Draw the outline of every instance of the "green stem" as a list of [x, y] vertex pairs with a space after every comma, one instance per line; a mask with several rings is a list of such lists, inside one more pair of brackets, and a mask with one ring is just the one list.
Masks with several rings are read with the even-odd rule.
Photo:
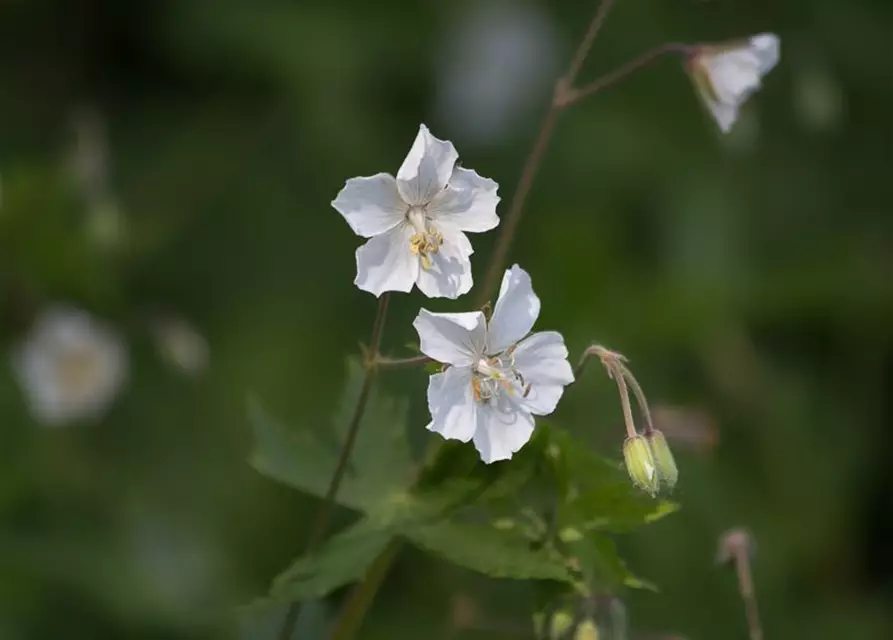
[[376, 559], [367, 573], [363, 582], [353, 589], [337, 621], [336, 626], [331, 636], [331, 640], [349, 640], [355, 636], [373, 602], [378, 590], [384, 581], [392, 562], [403, 545], [403, 541], [398, 538], [394, 538]]
[[[329, 526], [338, 491], [346, 473], [352, 451], [368, 401], [377, 368], [379, 353], [389, 301], [389, 292], [381, 295], [375, 320], [374, 320], [370, 345], [365, 361], [365, 371], [362, 384], [348, 428], [347, 435], [341, 449], [334, 473], [327, 489], [323, 504], [315, 520], [307, 542], [306, 553], [312, 553], [325, 536]], [[300, 610], [300, 603], [295, 602], [288, 608], [279, 636], [280, 640], [291, 640]]]

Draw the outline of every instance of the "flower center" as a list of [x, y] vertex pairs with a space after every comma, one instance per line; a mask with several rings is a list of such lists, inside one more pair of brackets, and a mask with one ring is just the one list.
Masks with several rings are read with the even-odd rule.
[[530, 390], [530, 385], [525, 383], [524, 379], [514, 366], [514, 360], [510, 349], [497, 356], [488, 358], [481, 358], [474, 366], [474, 373], [472, 379], [472, 387], [475, 400], [479, 402], [487, 402], [503, 393], [510, 396], [519, 395], [525, 398]]
[[410, 237], [410, 248], [412, 252], [420, 257], [422, 267], [427, 270], [431, 268], [431, 254], [436, 254], [443, 243], [443, 235], [426, 218], [423, 207], [413, 206], [407, 211], [406, 218], [417, 232]]

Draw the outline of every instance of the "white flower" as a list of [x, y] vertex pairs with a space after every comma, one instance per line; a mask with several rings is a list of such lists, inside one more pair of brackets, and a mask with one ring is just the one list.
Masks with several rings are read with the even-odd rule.
[[700, 95], [723, 132], [729, 132], [738, 116], [739, 109], [750, 96], [761, 87], [761, 78], [779, 62], [780, 39], [774, 34], [760, 34], [750, 38], [742, 44], [731, 46], [702, 46], [689, 60], [689, 69]]
[[355, 285], [379, 297], [385, 291], [409, 292], [415, 283], [426, 296], [454, 299], [470, 290], [472, 279], [469, 256], [474, 252], [464, 232], [484, 232], [498, 225], [496, 210], [498, 185], [473, 171], [455, 166], [458, 155], [452, 143], [435, 138], [422, 124], [414, 143], [395, 178], [387, 173], [349, 179], [332, 204], [346, 220], [356, 234], [370, 240], [356, 251], [357, 273]]
[[511, 458], [531, 437], [534, 427], [534, 415], [547, 415], [554, 411], [566, 385], [574, 381], [563, 338], [558, 332], [540, 332], [527, 336], [539, 314], [541, 303], [533, 291], [529, 275], [516, 265], [505, 273], [496, 305], [489, 324], [482, 312], [437, 314], [422, 309], [413, 324], [420, 337], [421, 351], [432, 359], [450, 365], [445, 371], [431, 376], [427, 393], [432, 420], [427, 428], [447, 438], [466, 442], [472, 439], [484, 463]]
[[82, 419], [99, 419], [116, 395], [127, 375], [127, 354], [123, 343], [115, 332], [92, 318], [85, 312], [65, 307], [56, 307], [46, 311], [39, 316], [28, 337], [13, 353], [13, 366], [25, 393], [34, 418], [47, 425], [60, 425]]

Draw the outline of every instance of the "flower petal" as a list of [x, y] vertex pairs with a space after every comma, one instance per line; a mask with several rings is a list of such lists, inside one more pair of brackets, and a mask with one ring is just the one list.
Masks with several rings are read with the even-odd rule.
[[500, 199], [497, 193], [498, 185], [495, 181], [482, 177], [472, 170], [456, 167], [453, 172], [447, 188], [436, 196], [428, 207], [428, 213], [440, 223], [446, 223], [461, 231], [482, 232], [495, 228], [500, 222], [496, 212], [497, 205]]
[[477, 426], [473, 438], [475, 446], [481, 456], [482, 461], [489, 464], [496, 461], [509, 459], [529, 441], [534, 429], [534, 419], [528, 412], [520, 408], [505, 396], [501, 396], [499, 401], [479, 404], [477, 410]]
[[470, 367], [454, 366], [441, 373], [430, 376], [427, 396], [429, 409], [432, 417], [431, 423], [427, 426], [428, 430], [438, 433], [447, 439], [452, 439], [468, 442], [474, 435], [477, 423], [476, 413], [478, 406], [473, 394], [472, 379], [473, 372]]
[[449, 229], [442, 228], [444, 240], [437, 253], [428, 254], [431, 262], [429, 268], [420, 268], [417, 281], [419, 289], [427, 296], [433, 298], [440, 297], [454, 299], [468, 292], [473, 285], [473, 281], [469, 256], [471, 252], [470, 244], [462, 232]]
[[540, 301], [533, 291], [529, 274], [515, 264], [511, 269], [506, 271], [501, 285], [500, 291], [489, 326], [489, 334], [488, 353], [497, 354], [524, 338], [531, 330], [540, 312]]
[[429, 202], [448, 185], [458, 154], [451, 142], [441, 140], [433, 136], [423, 123], [415, 140], [397, 175], [398, 188], [403, 199], [410, 204], [423, 205]]
[[482, 312], [451, 313], [434, 313], [421, 309], [413, 324], [419, 336], [421, 352], [439, 362], [460, 366], [468, 366], [477, 360], [481, 354], [486, 341], [486, 321]]
[[568, 359], [568, 351], [560, 333], [552, 331], [534, 333], [519, 343], [513, 354], [515, 368], [520, 372], [526, 381], [543, 384], [567, 385], [574, 382], [574, 375]]
[[754, 36], [750, 38], [750, 49], [754, 54], [758, 61], [760, 74], [764, 75], [773, 69], [779, 61], [780, 55], [780, 40], [777, 35], [770, 33], [765, 33]]
[[331, 204], [344, 218], [357, 235], [368, 238], [384, 233], [392, 229], [405, 219], [405, 214], [408, 206], [401, 197], [394, 177], [384, 172], [368, 177], [360, 177], [349, 179]]
[[370, 239], [356, 251], [357, 275], [354, 282], [358, 288], [378, 296], [387, 291], [410, 291], [417, 278], [419, 266], [417, 257], [410, 251], [410, 238], [414, 232], [410, 225], [402, 224], [387, 232]]

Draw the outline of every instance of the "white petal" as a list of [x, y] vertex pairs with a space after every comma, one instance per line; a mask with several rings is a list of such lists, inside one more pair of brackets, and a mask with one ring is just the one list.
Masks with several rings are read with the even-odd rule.
[[387, 232], [370, 239], [356, 251], [357, 273], [354, 283], [361, 289], [378, 296], [387, 291], [409, 292], [416, 280], [419, 267], [417, 257], [410, 251], [410, 238], [414, 232], [410, 225], [402, 224]]
[[527, 395], [518, 401], [535, 415], [548, 415], [554, 411], [564, 391], [564, 386], [574, 382], [573, 370], [567, 359], [568, 352], [561, 335], [556, 332], [538, 332], [523, 340], [513, 353], [515, 367], [529, 387]]
[[413, 323], [420, 338], [420, 351], [436, 361], [460, 366], [471, 364], [479, 359], [486, 341], [486, 321], [482, 312], [453, 313], [433, 313], [422, 308]]
[[435, 197], [428, 208], [428, 213], [440, 223], [448, 223], [460, 231], [483, 232], [494, 228], [500, 223], [496, 211], [497, 205], [500, 199], [497, 194], [498, 186], [495, 181], [479, 176], [475, 171], [458, 167], [454, 171], [446, 189]]
[[705, 102], [711, 114], [723, 133], [728, 133], [731, 129], [738, 118], [739, 110], [738, 105], [723, 103], [709, 98], [705, 98]]
[[429, 255], [431, 262], [430, 268], [420, 267], [417, 283], [420, 290], [427, 296], [433, 298], [440, 297], [454, 299], [468, 292], [473, 284], [470, 260], [471, 247], [466, 237], [459, 231], [442, 228], [444, 240], [438, 252]]
[[331, 204], [345, 219], [357, 235], [369, 238], [383, 233], [392, 229], [405, 219], [405, 214], [408, 206], [401, 197], [394, 177], [385, 173], [380, 173], [370, 177], [360, 177], [349, 179]]
[[426, 204], [446, 187], [453, 171], [458, 155], [452, 143], [440, 140], [432, 135], [423, 123], [407, 156], [397, 174], [398, 188], [404, 200], [411, 204], [421, 205]]
[[575, 381], [571, 365], [568, 360], [568, 351], [560, 333], [552, 331], [534, 333], [519, 343], [513, 354], [515, 368], [519, 371], [527, 382], [555, 385], [568, 385]]
[[445, 439], [454, 439], [467, 443], [475, 433], [477, 422], [476, 413], [478, 405], [474, 398], [472, 383], [472, 371], [470, 367], [452, 366], [445, 372], [432, 375], [429, 380], [427, 399], [432, 421], [427, 428], [442, 435]]
[[780, 40], [775, 34], [767, 33], [754, 36], [750, 38], [750, 49], [758, 59], [760, 75], [764, 75], [774, 68], [778, 62], [780, 57]]
[[473, 437], [474, 443], [481, 456], [482, 461], [486, 463], [509, 459], [529, 441], [534, 429], [534, 419], [530, 414], [518, 407], [503, 395], [499, 403], [481, 403], [477, 409], [477, 427]]
[[497, 354], [519, 341], [530, 332], [540, 312], [540, 301], [533, 291], [530, 276], [516, 264], [510, 269], [506, 271], [501, 286], [499, 294], [489, 326], [489, 336], [488, 353]]

